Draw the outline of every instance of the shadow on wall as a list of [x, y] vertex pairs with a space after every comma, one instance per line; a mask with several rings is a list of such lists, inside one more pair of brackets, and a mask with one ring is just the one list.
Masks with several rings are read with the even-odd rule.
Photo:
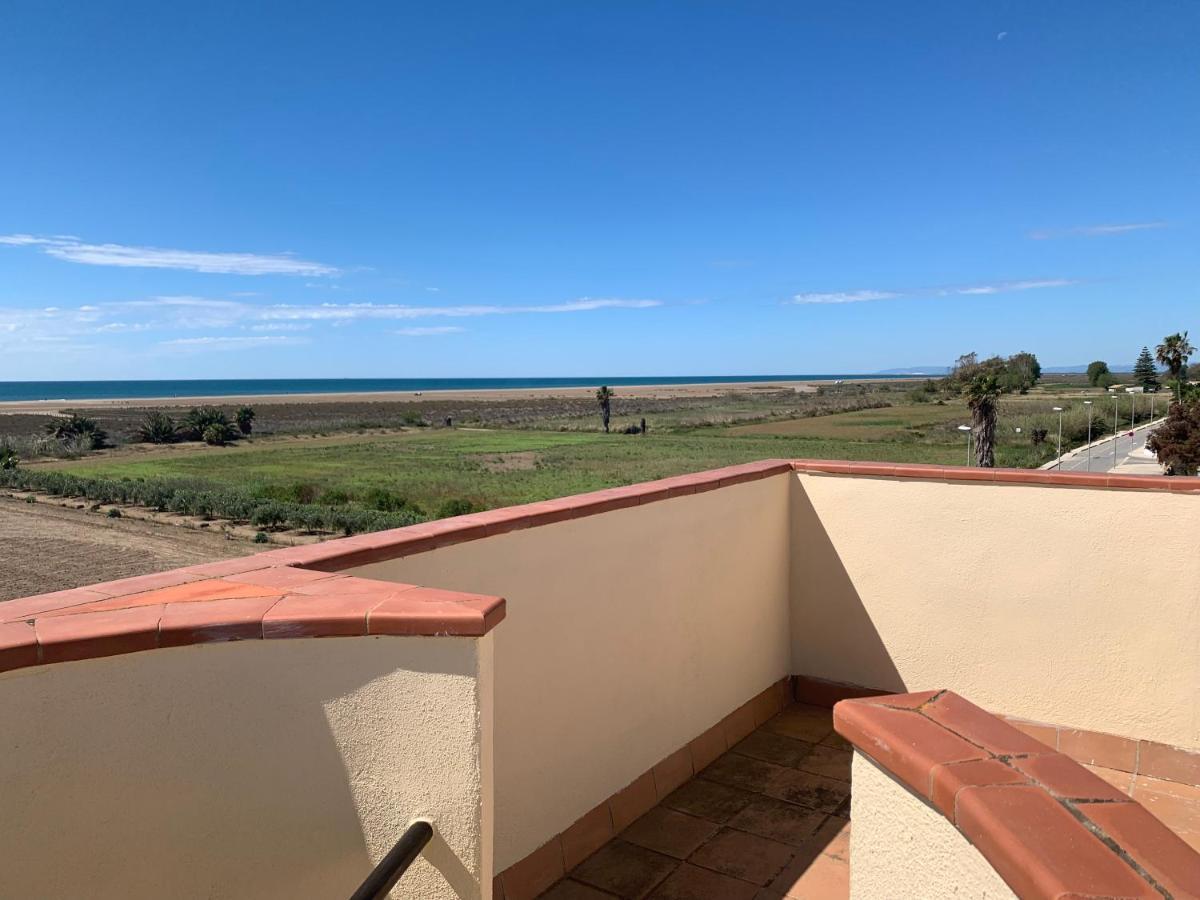
[[[0, 721], [4, 721], [0, 774], [7, 827], [1, 824], [4, 896], [296, 898], [348, 896], [372, 868], [351, 778], [370, 780], [367, 802], [388, 795], [388, 759], [372, 759], [371, 734], [393, 721], [376, 708], [377, 694], [357, 706], [338, 705], [398, 669], [398, 647], [387, 642], [333, 639], [241, 643], [178, 648], [26, 670], [0, 680]], [[373, 809], [380, 838], [390, 829], [396, 839], [417, 809]], [[434, 863], [461, 890], [465, 868], [439, 836]], [[361, 720], [363, 729], [345, 735], [345, 720]]]
[[798, 675], [893, 692], [905, 692], [907, 688], [866, 608], [835, 546], [799, 480], [793, 480], [791, 512], [792, 553], [791, 578], [793, 672]]

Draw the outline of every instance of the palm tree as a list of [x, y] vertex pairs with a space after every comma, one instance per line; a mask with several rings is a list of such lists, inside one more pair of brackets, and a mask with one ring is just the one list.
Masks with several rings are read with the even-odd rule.
[[1187, 361], [1194, 351], [1188, 340], [1188, 331], [1166, 336], [1161, 344], [1156, 347], [1156, 357], [1159, 363], [1167, 367], [1171, 377], [1179, 386], [1179, 396], [1182, 397], [1183, 376], [1187, 369]]
[[972, 428], [975, 444], [977, 463], [979, 467], [995, 467], [995, 435], [997, 415], [997, 402], [1001, 392], [997, 376], [981, 374], [975, 376], [966, 386], [964, 393], [972, 413]]
[[605, 433], [609, 432], [611, 409], [611, 402], [614, 395], [613, 391], [607, 386], [601, 386], [596, 393], [596, 398], [601, 409], [604, 429]]

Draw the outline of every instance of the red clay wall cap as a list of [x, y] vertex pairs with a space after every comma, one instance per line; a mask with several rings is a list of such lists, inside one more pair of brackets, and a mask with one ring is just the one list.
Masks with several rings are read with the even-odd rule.
[[794, 471], [810, 473], [932, 480], [948, 482], [979, 481], [989, 483], [1159, 491], [1178, 493], [1200, 493], [1200, 478], [1157, 476], [1137, 476], [1102, 473], [1083, 473], [1025, 469], [930, 465], [922, 464], [800, 459], [792, 462]]
[[1107, 897], [1200, 898], [1200, 854], [1138, 804], [1074, 761], [950, 691], [930, 691], [840, 701], [834, 708], [834, 729], [859, 750], [935, 807], [970, 840], [1017, 895], [1023, 898]]
[[160, 648], [236, 640], [379, 635], [478, 637], [487, 633], [504, 618], [505, 604], [502, 598], [387, 582], [276, 565], [264, 554], [0, 603], [0, 671]]

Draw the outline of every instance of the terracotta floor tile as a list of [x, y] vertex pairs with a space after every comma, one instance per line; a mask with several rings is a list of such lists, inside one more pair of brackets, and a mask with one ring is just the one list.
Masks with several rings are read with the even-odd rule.
[[790, 900], [846, 900], [850, 897], [849, 884], [849, 867], [848, 863], [823, 854], [819, 854], [800, 865], [799, 860], [782, 873], [760, 897], [781, 897]]
[[618, 839], [608, 844], [571, 872], [572, 879], [609, 892], [627, 900], [639, 900], [647, 895], [679, 865], [678, 860]]
[[567, 879], [558, 883], [540, 896], [537, 900], [612, 900], [613, 895], [571, 879]]
[[797, 847], [807, 843], [827, 817], [822, 813], [770, 798], [764, 797], [755, 800], [730, 820], [731, 827]]
[[817, 745], [811, 752], [796, 763], [795, 767], [803, 771], [837, 780], [849, 782], [852, 755], [852, 751], [826, 746]]
[[711, 822], [662, 807], [656, 807], [628, 827], [621, 835], [623, 840], [682, 860], [687, 858], [700, 846], [717, 832], [720, 826]]
[[663, 801], [664, 806], [720, 824], [725, 823], [755, 799], [757, 795], [737, 788], [696, 778], [676, 790]]
[[757, 892], [755, 885], [713, 871], [684, 863], [650, 895], [650, 900], [719, 900], [753, 900]]
[[850, 783], [795, 770], [783, 770], [774, 774], [765, 792], [769, 796], [828, 813], [834, 813], [850, 794]]
[[703, 771], [702, 777], [707, 780], [714, 781], [758, 793], [767, 793], [767, 789], [789, 773], [799, 774], [787, 768], [732, 752], [728, 752]]
[[1134, 780], [1132, 797], [1193, 848], [1200, 850], [1200, 787], [1138, 775]]
[[1130, 794], [1132, 790], [1133, 773], [1084, 764], [1084, 767], [1124, 793]]
[[796, 704], [783, 711], [762, 726], [769, 731], [789, 737], [815, 743], [822, 741], [833, 732], [832, 711], [826, 708]]
[[763, 887], [771, 882], [791, 861], [795, 853], [794, 849], [782, 843], [729, 828], [725, 828], [690, 857], [689, 862]]
[[812, 752], [814, 745], [806, 741], [802, 741], [780, 735], [760, 728], [733, 747], [733, 752], [782, 766], [793, 767]]

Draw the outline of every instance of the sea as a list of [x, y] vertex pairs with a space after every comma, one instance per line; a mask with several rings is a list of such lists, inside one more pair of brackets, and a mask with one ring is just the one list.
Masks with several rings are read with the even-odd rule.
[[800, 374], [796, 375], [711, 375], [501, 378], [361, 378], [141, 380], [85, 381], [0, 381], [0, 402], [97, 400], [112, 399], [218, 397], [322, 394], [326, 393], [423, 392], [462, 390], [526, 389], [636, 385], [662, 385], [831, 380], [879, 380], [904, 377], [899, 375], [858, 374]]

